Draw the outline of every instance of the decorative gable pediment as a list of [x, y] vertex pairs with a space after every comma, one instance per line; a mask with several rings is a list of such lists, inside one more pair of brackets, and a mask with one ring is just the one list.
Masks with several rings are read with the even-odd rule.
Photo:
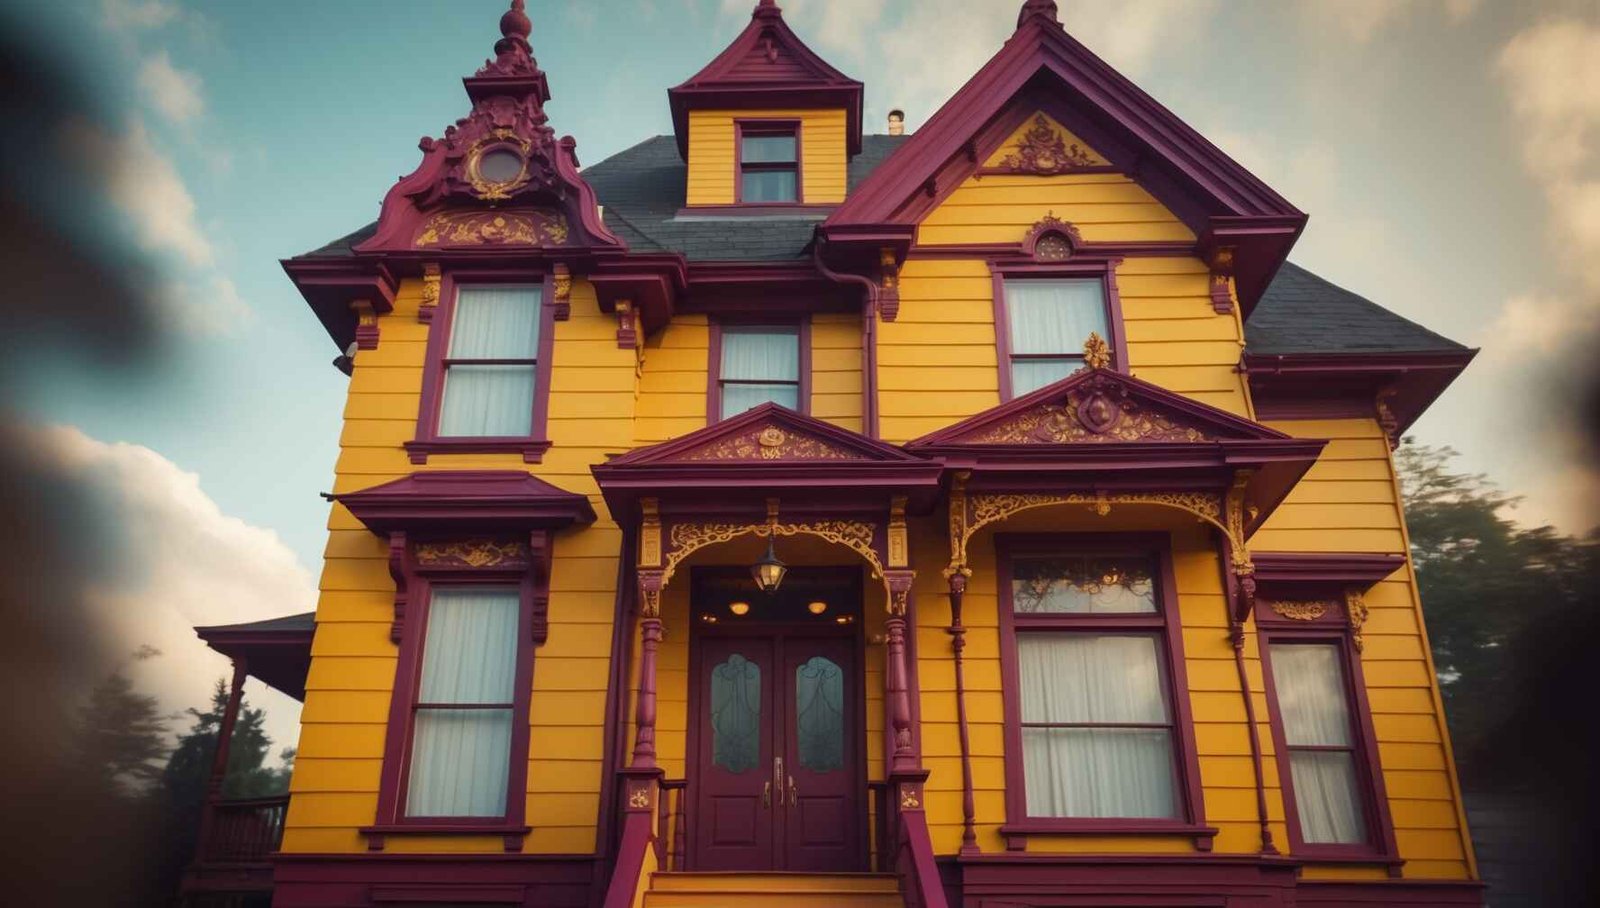
[[606, 468], [676, 464], [800, 463], [815, 464], [834, 462], [845, 464], [922, 462], [899, 449], [770, 402], [672, 441], [632, 451], [607, 463]]
[[1047, 175], [1104, 170], [1111, 168], [1111, 161], [1047, 114], [1040, 110], [1015, 130], [985, 161], [983, 167], [985, 171], [1020, 174]]
[[910, 450], [975, 446], [1041, 446], [1121, 444], [1161, 445], [1170, 444], [1199, 444], [1233, 440], [1263, 440], [1288, 438], [1282, 433], [1102, 366], [1088, 367], [1053, 384], [908, 444]]

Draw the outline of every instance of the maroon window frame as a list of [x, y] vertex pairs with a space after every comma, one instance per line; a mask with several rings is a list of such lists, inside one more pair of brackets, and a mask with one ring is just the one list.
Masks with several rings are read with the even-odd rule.
[[707, 402], [707, 425], [714, 424], [722, 420], [722, 387], [721, 368], [723, 333], [725, 329], [767, 328], [795, 330], [799, 345], [799, 366], [797, 400], [798, 412], [810, 415], [811, 408], [811, 379], [812, 367], [811, 322], [809, 317], [785, 319], [741, 319], [712, 317], [710, 327]]
[[[1002, 403], [1013, 399], [1012, 362], [1016, 357], [1010, 350], [1009, 323], [1005, 299], [1006, 280], [1100, 280], [1102, 285], [1102, 299], [1106, 309], [1106, 323], [1109, 337], [1105, 338], [1112, 351], [1112, 370], [1128, 373], [1128, 358], [1120, 297], [1114, 270], [1120, 260], [1100, 258], [1076, 258], [1070, 261], [1043, 263], [1031, 260], [993, 260], [989, 262], [991, 272], [1000, 395]], [[1082, 355], [1069, 351], [1062, 356]]]
[[[804, 204], [801, 122], [797, 120], [741, 119], [735, 121], [735, 203], [739, 205], [762, 206], [792, 206]], [[794, 199], [767, 201], [746, 201], [744, 197], [744, 178], [746, 173], [763, 172], [786, 172], [793, 171], [795, 182]], [[748, 162], [743, 159], [743, 139], [747, 137], [794, 137], [795, 156], [793, 162]]]
[[[1279, 617], [1266, 602], [1258, 604], [1257, 619], [1260, 652], [1271, 727], [1292, 855], [1318, 861], [1390, 864], [1392, 868], [1399, 866], [1398, 850], [1379, 763], [1376, 736], [1360, 662], [1343, 607], [1330, 607], [1325, 617], [1307, 623]], [[1273, 643], [1322, 644], [1334, 647], [1340, 659], [1348, 711], [1352, 722], [1352, 749], [1367, 834], [1367, 842], [1356, 844], [1308, 843], [1303, 838], [1294, 790], [1287, 742], [1272, 671], [1270, 650]], [[1330, 597], [1330, 606], [1343, 597]]]
[[[369, 848], [380, 849], [385, 835], [402, 834], [431, 835], [505, 835], [507, 850], [519, 850], [521, 838], [531, 830], [525, 823], [527, 775], [529, 754], [529, 716], [534, 656], [535, 604], [547, 592], [538, 588], [536, 571], [531, 561], [527, 564], [473, 568], [412, 565], [408, 571], [408, 610], [391, 699], [376, 822], [361, 831], [369, 837]], [[433, 587], [487, 586], [519, 589], [520, 597], [509, 762], [505, 816], [495, 817], [407, 817], [405, 810], [411, 764], [416, 710], [427, 705], [418, 702]]]
[[[1169, 536], [1160, 533], [1062, 534], [1002, 534], [995, 537], [1005, 733], [1006, 822], [1000, 830], [1011, 850], [1023, 850], [1029, 834], [1176, 834], [1193, 836], [1200, 851], [1209, 851], [1217, 829], [1205, 825], [1198, 760], [1182, 646], [1182, 626], [1178, 610]], [[1023, 757], [1019, 670], [1016, 649], [1016, 635], [1029, 632], [1086, 633], [1133, 632], [1158, 636], [1162, 644], [1157, 646], [1168, 705], [1173, 748], [1174, 795], [1180, 816], [1172, 818], [1088, 818], [1032, 817], [1027, 814]], [[1015, 560], [1018, 555], [1058, 555], [1147, 558], [1155, 565], [1157, 613], [1047, 614], [1018, 615], [1014, 611], [1012, 587]]]
[[[415, 438], [404, 445], [413, 463], [425, 463], [431, 454], [476, 453], [521, 453], [526, 463], [538, 463], [551, 444], [546, 433], [554, 341], [555, 309], [551, 276], [545, 271], [511, 270], [447, 271], [441, 279], [439, 312], [433, 320], [427, 343], [421, 401]], [[539, 337], [535, 363], [535, 391], [529, 436], [441, 436], [438, 431], [449, 348], [458, 290], [463, 285], [536, 285], [540, 287]]]

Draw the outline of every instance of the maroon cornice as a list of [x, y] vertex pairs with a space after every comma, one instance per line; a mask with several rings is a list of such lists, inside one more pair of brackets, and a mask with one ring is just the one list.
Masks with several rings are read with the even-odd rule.
[[560, 489], [523, 471], [422, 471], [369, 489], [333, 496], [374, 533], [384, 536], [396, 531], [424, 534], [470, 533], [560, 528], [571, 524], [592, 522], [596, 516], [586, 496]]
[[1308, 553], [1252, 552], [1256, 579], [1264, 594], [1284, 596], [1338, 594], [1348, 589], [1367, 590], [1405, 565], [1405, 555], [1397, 553]]
[[290, 628], [262, 627], [269, 622], [258, 622], [236, 625], [195, 627], [196, 635], [212, 649], [237, 662], [243, 662], [249, 674], [299, 701], [304, 701], [306, 680], [309, 669], [314, 628], [311, 615], [304, 615], [305, 627]]
[[281, 260], [281, 265], [342, 353], [356, 340], [358, 317], [353, 304], [363, 300], [372, 304], [374, 315], [391, 312], [399, 281], [397, 274], [383, 261], [352, 258], [301, 258]]
[[1239, 366], [1248, 379], [1258, 418], [1272, 420], [1365, 417], [1377, 417], [1393, 444], [1469, 364], [1478, 352], [1475, 348], [1456, 351], [1404, 353], [1319, 353], [1259, 354], [1246, 351]]
[[688, 111], [697, 108], [734, 109], [843, 108], [847, 114], [847, 152], [852, 156], [861, 151], [863, 85], [833, 68], [799, 39], [787, 24], [774, 0], [759, 0], [748, 25], [723, 52], [693, 76], [668, 91], [675, 132], [681, 156], [688, 158]]

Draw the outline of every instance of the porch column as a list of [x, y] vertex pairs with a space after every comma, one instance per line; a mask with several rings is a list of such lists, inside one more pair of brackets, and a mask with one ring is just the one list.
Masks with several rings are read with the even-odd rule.
[[913, 745], [909, 683], [906, 647], [907, 616], [914, 571], [906, 570], [885, 571], [890, 593], [889, 613], [885, 626], [886, 659], [885, 672], [887, 720], [892, 731], [893, 749], [889, 759], [889, 771], [892, 776], [920, 771], [920, 761]]
[[640, 599], [640, 632], [641, 644], [638, 687], [636, 705], [636, 737], [630, 769], [652, 769], [656, 767], [655, 732], [657, 705], [656, 693], [658, 650], [663, 630], [660, 614], [661, 572], [640, 570], [639, 575]]
[[963, 854], [979, 854], [975, 833], [975, 810], [974, 787], [970, 754], [970, 740], [965, 697], [963, 657], [965, 644], [965, 628], [962, 621], [962, 608], [967, 575], [958, 571], [950, 575], [948, 582], [952, 621], [948, 631], [952, 639], [952, 647], [963, 795], [962, 801], [963, 823], [962, 843], [959, 850]]
[[221, 800], [231, 749], [231, 738], [235, 728], [239, 709], [242, 699], [242, 687], [248, 675], [246, 659], [237, 656], [233, 661], [233, 672], [228, 698], [218, 730], [218, 735], [207, 785], [205, 803], [202, 811], [196, 844], [195, 862], [200, 862], [204, 860], [217, 806]]

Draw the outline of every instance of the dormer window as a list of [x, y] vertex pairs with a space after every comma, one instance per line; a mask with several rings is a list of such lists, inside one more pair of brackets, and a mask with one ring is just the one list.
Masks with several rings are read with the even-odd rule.
[[743, 121], [738, 124], [738, 201], [743, 204], [777, 204], [796, 203], [800, 201], [799, 124], [792, 122], [761, 122]]

